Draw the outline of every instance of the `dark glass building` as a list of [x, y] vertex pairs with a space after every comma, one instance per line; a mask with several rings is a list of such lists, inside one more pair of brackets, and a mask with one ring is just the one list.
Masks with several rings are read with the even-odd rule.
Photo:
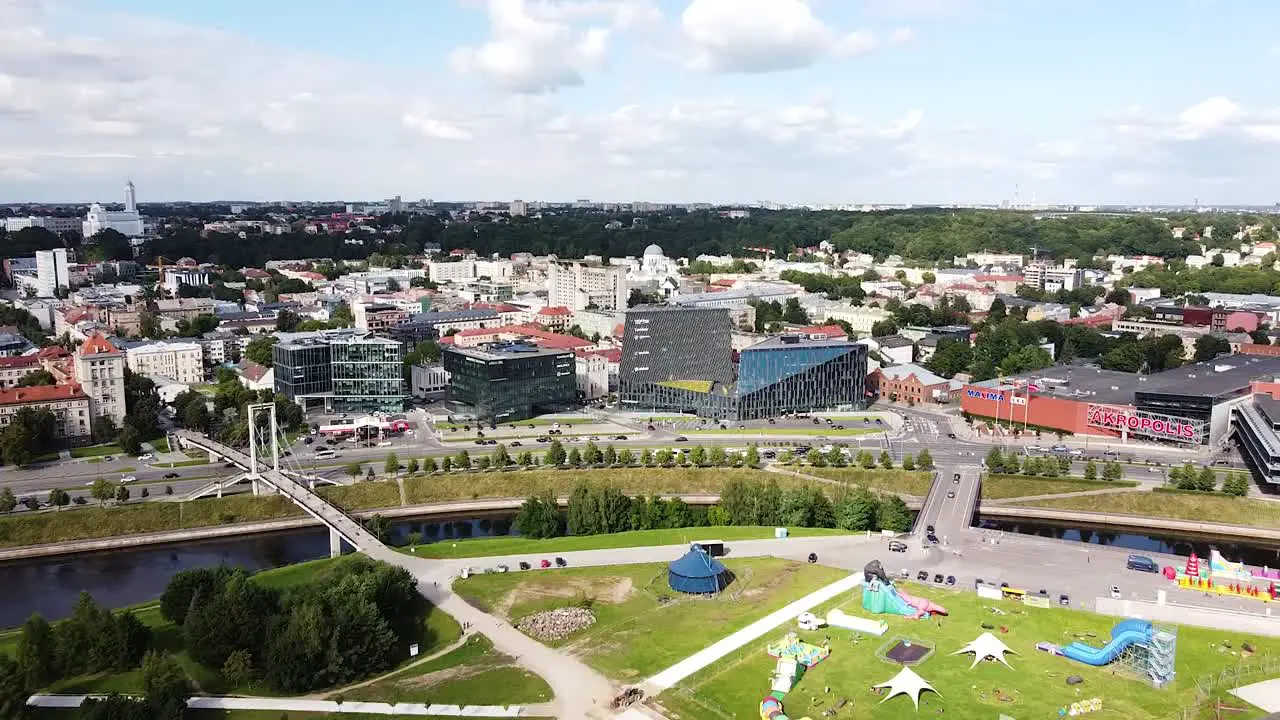
[[720, 419], [735, 418], [733, 391], [734, 374], [730, 333], [732, 328], [727, 308], [718, 308], [641, 305], [627, 311], [624, 328], [623, 349], [619, 372], [619, 398], [623, 408], [634, 410], [694, 412], [698, 415]]
[[769, 339], [743, 350], [740, 355], [737, 388], [737, 419], [757, 419], [775, 417], [789, 413], [828, 409], [858, 409], [866, 406], [867, 346], [844, 339], [811, 339], [803, 335], [783, 335]]
[[307, 339], [278, 343], [272, 349], [275, 384], [275, 392], [284, 395], [292, 401], [305, 405], [306, 397], [320, 397], [332, 391], [331, 353], [329, 343], [320, 339]]
[[373, 336], [354, 336], [330, 341], [332, 364], [332, 409], [339, 412], [398, 412], [403, 410], [405, 399], [403, 371], [403, 345], [399, 341]]
[[506, 422], [527, 419], [543, 412], [559, 410], [577, 401], [575, 358], [573, 351], [560, 349], [544, 349], [518, 342], [489, 344], [473, 348], [445, 347], [443, 354], [443, 366], [450, 376], [450, 386], [446, 395], [449, 401], [467, 406], [469, 412], [481, 421]]

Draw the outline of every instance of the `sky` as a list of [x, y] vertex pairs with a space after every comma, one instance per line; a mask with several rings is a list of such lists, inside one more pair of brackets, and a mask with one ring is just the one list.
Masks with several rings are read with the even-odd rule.
[[1279, 4], [1262, 0], [438, 0], [217, 0], [0, 0], [0, 202], [119, 201], [126, 178], [136, 183], [140, 201], [413, 199], [834, 204], [1026, 202], [1092, 204], [1270, 204], [1280, 200]]

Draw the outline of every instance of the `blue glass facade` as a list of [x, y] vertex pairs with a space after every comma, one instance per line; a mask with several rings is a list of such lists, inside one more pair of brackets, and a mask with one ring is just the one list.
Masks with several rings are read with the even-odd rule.
[[756, 419], [780, 416], [784, 414], [842, 407], [864, 407], [866, 403], [867, 346], [842, 340], [809, 341], [796, 336], [781, 336], [743, 350], [740, 356], [737, 407], [737, 419]]

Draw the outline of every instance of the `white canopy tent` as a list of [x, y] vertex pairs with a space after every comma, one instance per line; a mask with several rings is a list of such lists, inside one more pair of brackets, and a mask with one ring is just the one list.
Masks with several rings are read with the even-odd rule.
[[1017, 653], [1006, 646], [1000, 639], [988, 632], [984, 633], [951, 655], [957, 655], [967, 653], [974, 653], [974, 658], [971, 668], [975, 666], [981, 661], [987, 658], [992, 658], [1010, 667], [1004, 653]]
[[876, 688], [889, 688], [889, 691], [881, 703], [885, 702], [898, 694], [906, 694], [910, 696], [917, 710], [919, 706], [919, 696], [922, 691], [927, 690], [941, 694], [909, 667], [903, 667], [901, 671], [890, 680], [874, 686]]

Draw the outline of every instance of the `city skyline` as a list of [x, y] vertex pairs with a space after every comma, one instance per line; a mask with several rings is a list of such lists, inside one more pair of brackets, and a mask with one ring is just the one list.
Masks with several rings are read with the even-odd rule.
[[1266, 33], [1280, 9], [1203, 0], [1129, 3], [1117, 9], [1092, 0], [1064, 9], [1042, 0], [1014, 5], [996, 0], [812, 0], [442, 0], [428, 4], [387, 1], [375, 12], [348, 0], [321, 0], [301, 15], [282, 6], [230, 2], [191, 6], [147, 0], [17, 0], [0, 7], [0, 203], [116, 201], [126, 177], [143, 187], [141, 202], [393, 197], [739, 203], [832, 204], [973, 204], [1272, 205], [1271, 169], [1280, 158], [1280, 112], [1264, 89], [1280, 62], [1280, 44]]

